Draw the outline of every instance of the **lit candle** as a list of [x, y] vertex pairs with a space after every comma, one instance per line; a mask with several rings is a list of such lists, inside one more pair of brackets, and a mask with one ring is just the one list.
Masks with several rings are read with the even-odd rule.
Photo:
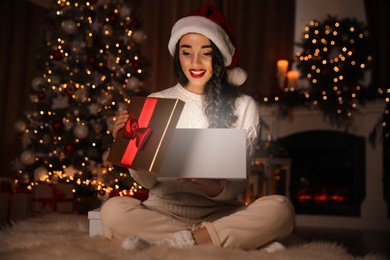
[[299, 78], [299, 72], [294, 70], [292, 71], [288, 71], [287, 74], [287, 84], [288, 88], [295, 88], [297, 87], [297, 83]]
[[282, 88], [284, 86], [286, 75], [288, 68], [288, 61], [286, 60], [278, 60], [277, 63], [277, 75], [279, 83], [279, 86]]

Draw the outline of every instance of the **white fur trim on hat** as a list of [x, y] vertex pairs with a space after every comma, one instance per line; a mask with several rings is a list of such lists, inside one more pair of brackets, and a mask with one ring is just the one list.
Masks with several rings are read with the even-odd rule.
[[221, 52], [224, 58], [224, 64], [226, 67], [230, 65], [232, 61], [232, 57], [234, 53], [235, 48], [231, 41], [229, 37], [221, 26], [209, 19], [205, 17], [199, 16], [189, 16], [181, 19], [177, 21], [172, 29], [171, 33], [171, 37], [168, 44], [168, 48], [172, 56], [174, 56], [176, 44], [180, 39], [183, 35], [190, 33], [198, 33], [203, 35], [210, 39], [218, 48]]

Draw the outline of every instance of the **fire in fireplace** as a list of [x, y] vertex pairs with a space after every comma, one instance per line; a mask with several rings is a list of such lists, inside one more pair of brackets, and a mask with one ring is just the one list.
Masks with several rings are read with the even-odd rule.
[[295, 133], [278, 139], [277, 143], [285, 148], [292, 160], [291, 165], [291, 172], [290, 193], [292, 201], [298, 214], [334, 215], [345, 216], [360, 216], [360, 206], [365, 196], [365, 138], [344, 132], [323, 130], [314, 130]]

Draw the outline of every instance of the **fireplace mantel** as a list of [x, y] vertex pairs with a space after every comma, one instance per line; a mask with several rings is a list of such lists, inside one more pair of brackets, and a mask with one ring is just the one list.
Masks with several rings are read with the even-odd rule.
[[[353, 116], [353, 123], [348, 129], [348, 133], [363, 137], [365, 138], [365, 158], [366, 162], [365, 175], [365, 180], [366, 196], [361, 206], [361, 213], [360, 217], [350, 217], [311, 215], [297, 215], [296, 220], [297, 226], [312, 226], [323, 227], [346, 228], [379, 229], [390, 229], [390, 220], [387, 216], [387, 206], [384, 200], [383, 185], [382, 181], [383, 177], [383, 148], [379, 140], [374, 147], [370, 142], [368, 137], [377, 123], [381, 119], [385, 106], [385, 102], [371, 102], [361, 107]], [[279, 116], [278, 106], [273, 105], [271, 106], [260, 106], [260, 117], [270, 129], [262, 129], [262, 139], [271, 134], [276, 139], [288, 136], [300, 132], [318, 130], [345, 131], [345, 128], [339, 128], [328, 121], [320, 110], [311, 110], [303, 108], [293, 109], [289, 115], [285, 117]]]

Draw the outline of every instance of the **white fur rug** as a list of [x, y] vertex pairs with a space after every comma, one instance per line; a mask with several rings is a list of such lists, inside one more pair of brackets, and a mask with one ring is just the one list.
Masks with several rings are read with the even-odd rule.
[[381, 260], [385, 258], [377, 255], [368, 255], [364, 257], [355, 257], [351, 255], [341, 246], [328, 242], [314, 242], [306, 244], [295, 244], [286, 250], [269, 253], [261, 250], [247, 251], [236, 249], [224, 249], [211, 246], [196, 246], [185, 249], [170, 248], [165, 246], [154, 247], [141, 251], [129, 251], [121, 248], [120, 241], [113, 242], [99, 236], [95, 237], [88, 237], [88, 216], [67, 214], [49, 214], [39, 217], [31, 218], [17, 223], [0, 231], [0, 259], [4, 260], [9, 259], [29, 260], [64, 259], [81, 260], [134, 259], [141, 260], [148, 259], [190, 260], [194, 259], [211, 260], [243, 259], [247, 260], [256, 259], [278, 260], [283, 259], [290, 259], [303, 260], [307, 259], [320, 260], [348, 260], [352, 259], [369, 260]]

